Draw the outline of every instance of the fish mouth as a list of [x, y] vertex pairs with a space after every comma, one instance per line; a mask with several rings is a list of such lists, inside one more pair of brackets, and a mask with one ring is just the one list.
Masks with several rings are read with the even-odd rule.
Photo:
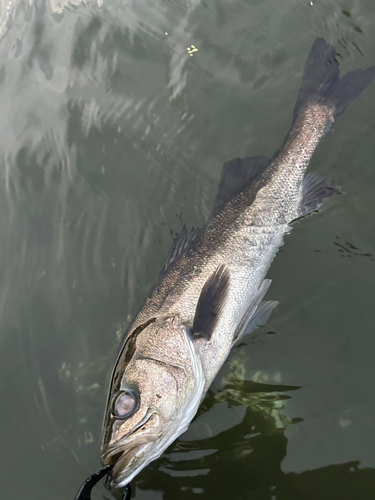
[[148, 417], [148, 425], [145, 433], [136, 432], [131, 434], [121, 443], [114, 444], [110, 445], [102, 455], [101, 461], [104, 466], [109, 465], [113, 466], [106, 480], [106, 485], [109, 489], [122, 487], [129, 483], [132, 479], [143, 467], [147, 465], [152, 458], [153, 454], [152, 449], [162, 436], [162, 431], [159, 427], [160, 419], [157, 414], [153, 414]]
[[112, 465], [113, 467], [106, 479], [105, 484], [108, 489], [117, 488], [124, 486], [129, 483], [139, 470], [137, 466], [144, 456], [144, 451], [149, 447], [151, 443], [140, 444], [131, 446], [129, 444], [120, 448], [109, 450], [102, 456], [102, 465]]

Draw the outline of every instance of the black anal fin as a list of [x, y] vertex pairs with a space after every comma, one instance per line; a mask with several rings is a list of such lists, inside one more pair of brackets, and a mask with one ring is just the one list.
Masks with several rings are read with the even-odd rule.
[[230, 272], [227, 266], [222, 263], [216, 270], [207, 280], [201, 291], [197, 306], [193, 324], [192, 333], [194, 338], [204, 338], [209, 340], [219, 320], [221, 314], [225, 305], [229, 290], [230, 282]]
[[305, 176], [302, 187], [302, 193], [301, 202], [298, 211], [298, 217], [303, 217], [319, 209], [329, 197], [339, 192], [340, 192], [339, 187], [335, 185], [334, 181], [321, 178], [314, 173], [310, 173]]

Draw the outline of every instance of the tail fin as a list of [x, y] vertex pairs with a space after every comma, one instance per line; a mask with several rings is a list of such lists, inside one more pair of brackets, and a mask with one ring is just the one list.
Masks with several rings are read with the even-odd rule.
[[323, 38], [317, 38], [314, 42], [305, 65], [301, 87], [294, 110], [294, 121], [300, 110], [304, 108], [310, 103], [315, 103], [320, 102], [328, 106], [333, 109], [333, 116], [336, 121], [341, 116], [349, 104], [355, 100], [375, 79], [375, 66], [372, 66], [365, 70], [358, 70], [349, 72], [339, 79], [339, 64], [336, 58], [337, 55], [333, 47], [328, 44]]

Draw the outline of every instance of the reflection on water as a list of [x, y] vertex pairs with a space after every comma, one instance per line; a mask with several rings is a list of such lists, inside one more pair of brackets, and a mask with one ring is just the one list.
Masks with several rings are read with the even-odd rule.
[[362, 469], [358, 461], [324, 467], [297, 474], [283, 472], [281, 464], [287, 453], [287, 439], [283, 431], [288, 426], [301, 420], [299, 419], [290, 420], [283, 412], [283, 402], [291, 397], [284, 394], [300, 388], [256, 383], [230, 376], [229, 380], [218, 393], [210, 390], [198, 414], [208, 414], [218, 402], [225, 401], [230, 408], [243, 405], [246, 409], [242, 420], [232, 427], [216, 435], [202, 439], [184, 441], [183, 437], [178, 440], [161, 459], [151, 465], [146, 473], [141, 474], [136, 486], [141, 489], [149, 489], [149, 484], [153, 484], [156, 490], [162, 492], [159, 498], [191, 498], [193, 494], [201, 494], [209, 498], [297, 499], [372, 498], [375, 484], [375, 469]]
[[[14, 499], [19, 489], [31, 499], [71, 499], [82, 480], [98, 468], [101, 425], [110, 371], [121, 335], [156, 279], [174, 235], [184, 225], [201, 226], [210, 212], [223, 162], [236, 157], [275, 153], [288, 129], [304, 62], [314, 37], [323, 36], [337, 47], [343, 71], [374, 64], [373, 0], [350, 0], [341, 6], [335, 0], [304, 2], [263, 0], [233, 1], [129, 1], [0, 0], [0, 271], [2, 287], [0, 297], [0, 393], [2, 404], [0, 415], [2, 499]], [[234, 349], [187, 433], [134, 480], [134, 496], [139, 499], [192, 497], [272, 499], [371, 499], [375, 488], [375, 405], [373, 396], [374, 300], [374, 117], [375, 86], [351, 107], [313, 157], [312, 169], [337, 180], [344, 192], [325, 211], [298, 224], [272, 266], [269, 297], [281, 301], [268, 325]], [[113, 498], [101, 485], [94, 491], [93, 498]]]
[[[287, 440], [283, 432], [284, 428], [292, 423], [283, 413], [283, 400], [290, 398], [280, 393], [294, 390], [298, 387], [271, 386], [241, 379], [232, 374], [219, 392], [209, 391], [195, 421], [187, 434], [194, 432], [199, 420], [199, 428], [216, 424], [209, 416], [217, 403], [225, 402], [229, 411], [237, 407], [241, 407], [245, 410], [240, 420], [229, 428], [204, 438], [185, 441], [183, 435], [168, 453], [152, 466], [146, 475], [147, 479], [142, 481], [142, 473], [137, 487], [143, 489], [150, 482], [155, 485], [155, 489], [165, 492], [161, 498], [191, 498], [192, 493], [204, 493], [204, 496], [226, 498], [231, 497], [244, 498], [251, 494], [256, 494], [258, 498], [272, 498], [271, 488], [275, 486], [282, 475], [281, 462], [286, 453]], [[199, 415], [205, 415], [205, 423]], [[177, 453], [179, 460], [173, 460]]]

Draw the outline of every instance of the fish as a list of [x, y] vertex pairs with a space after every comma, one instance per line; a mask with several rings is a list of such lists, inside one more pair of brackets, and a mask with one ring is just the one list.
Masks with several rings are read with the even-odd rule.
[[340, 78], [336, 51], [322, 38], [317, 38], [313, 44], [305, 65], [300, 89], [295, 106], [291, 126], [283, 144], [272, 158], [261, 156], [235, 159], [224, 164], [212, 214], [202, 228], [183, 229], [173, 243], [154, 288], [141, 307], [123, 337], [112, 373], [102, 433], [101, 460], [103, 466], [112, 466], [106, 483], [110, 489], [125, 486], [147, 465], [161, 455], [168, 446], [188, 428], [212, 382], [237, 341], [266, 322], [278, 301], [263, 299], [272, 281], [265, 277], [273, 260], [294, 222], [316, 211], [339, 189], [334, 182], [305, 171], [319, 143], [346, 109], [375, 79], [375, 66], [346, 73]]

